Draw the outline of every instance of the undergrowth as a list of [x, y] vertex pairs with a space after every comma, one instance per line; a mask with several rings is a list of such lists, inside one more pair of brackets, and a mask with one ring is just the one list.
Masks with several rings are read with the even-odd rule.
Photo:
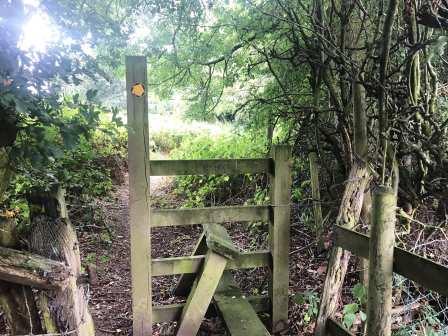
[[[23, 162], [16, 167], [14, 176], [6, 193], [6, 201], [3, 205], [6, 211], [18, 218], [19, 228], [26, 229], [28, 222], [29, 213], [28, 204], [26, 199], [29, 192], [34, 189], [48, 191], [55, 185], [59, 185], [66, 190], [66, 200], [70, 211], [71, 206], [87, 208], [82, 212], [82, 216], [89, 216], [84, 220], [89, 221], [96, 215], [92, 215], [94, 208], [90, 209], [96, 198], [107, 196], [112, 189], [115, 183], [123, 183], [125, 174], [126, 138], [126, 130], [115, 123], [104, 121], [98, 129], [92, 130], [88, 136], [81, 136], [75, 146], [60, 153], [57, 157], [50, 157], [46, 162]], [[77, 218], [73, 223], [79, 227], [83, 225], [83, 218]]]
[[[266, 190], [267, 180], [263, 175], [256, 175], [245, 174], [234, 176], [225, 175], [191, 176], [183, 176], [175, 178], [175, 192], [180, 196], [185, 199], [184, 207], [196, 207], [220, 204], [238, 203], [242, 200], [246, 202], [262, 203], [267, 201], [267, 196]], [[194, 137], [189, 137], [184, 139], [180, 146], [172, 151], [171, 156], [174, 159], [218, 159], [253, 158], [266, 156], [266, 145], [263, 138], [254, 136], [249, 134], [233, 134], [214, 136], [207, 134]], [[249, 200], [247, 195], [252, 195]]]

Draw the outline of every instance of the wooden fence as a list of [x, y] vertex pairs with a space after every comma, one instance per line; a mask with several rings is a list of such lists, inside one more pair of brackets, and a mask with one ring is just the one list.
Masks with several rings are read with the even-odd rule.
[[[442, 295], [448, 296], [448, 268], [444, 266], [395, 246], [393, 256], [393, 271], [417, 283], [430, 290], [437, 292]], [[340, 247], [354, 254], [354, 255], [368, 259], [369, 257], [369, 250], [370, 240], [369, 236], [338, 226], [334, 230], [334, 240], [335, 246]], [[332, 318], [327, 320], [327, 334], [337, 336], [345, 335], [347, 336], [352, 334]]]
[[[138, 336], [151, 335], [152, 324], [157, 322], [179, 320], [185, 305], [179, 304], [152, 306], [151, 278], [155, 276], [183, 274], [197, 274], [204, 263], [205, 255], [197, 255], [156, 259], [151, 259], [151, 228], [168, 226], [234, 222], [269, 222], [270, 249], [265, 251], [238, 253], [225, 265], [225, 269], [244, 269], [258, 267], [269, 267], [271, 273], [269, 297], [253, 297], [248, 299], [255, 311], [270, 311], [273, 332], [285, 328], [288, 318], [289, 252], [291, 166], [290, 159], [290, 148], [286, 146], [274, 146], [271, 157], [255, 159], [211, 160], [149, 160], [147, 94], [141, 94], [141, 87], [146, 88], [146, 59], [142, 57], [126, 57], [129, 140], [129, 169], [132, 289], [133, 313], [133, 334]], [[271, 204], [264, 206], [244, 206], [185, 209], [150, 209], [150, 176], [223, 174], [234, 175], [247, 173], [254, 174], [263, 173], [269, 176], [271, 183]], [[222, 296], [216, 296], [215, 300], [222, 311], [227, 306]], [[140, 89], [135, 91], [136, 84]]]

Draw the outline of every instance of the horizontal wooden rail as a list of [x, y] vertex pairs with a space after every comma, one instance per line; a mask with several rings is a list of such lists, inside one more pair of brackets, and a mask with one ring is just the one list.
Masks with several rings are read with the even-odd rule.
[[249, 173], [253, 174], [260, 173], [273, 173], [273, 160], [269, 158], [263, 158], [259, 159], [223, 159], [201, 160], [150, 160], [150, 176], [193, 175], [213, 175], [217, 174], [234, 175]]
[[[152, 276], [158, 276], [182, 274], [189, 274], [198, 272], [205, 258], [204, 254], [199, 256], [174, 257], [170, 258], [152, 259]], [[256, 252], [252, 252], [242, 253], [233, 259], [228, 261], [226, 269], [244, 269], [269, 266], [271, 265], [271, 256], [269, 251], [258, 251]]]
[[[158, 323], [172, 321], [178, 321], [184, 307], [184, 303], [177, 303], [179, 304], [157, 305], [153, 306], [152, 310], [153, 312], [153, 322]], [[250, 296], [247, 298], [256, 312], [265, 312], [269, 311], [269, 300], [268, 296]]]
[[[431, 261], [416, 254], [412, 253], [400, 248], [395, 247], [394, 252], [394, 272], [418, 283], [426, 288], [437, 292], [448, 297], [448, 268], [440, 264]], [[369, 237], [363, 234], [337, 226], [335, 230], [335, 241], [336, 245], [350, 251], [358, 256], [368, 259], [369, 255]]]
[[237, 222], [254, 222], [259, 221], [264, 222], [268, 222], [270, 217], [270, 206], [234, 206], [230, 207], [219, 207], [199, 208], [177, 209], [151, 209], [151, 227], [176, 226], [214, 223]]
[[334, 336], [352, 336], [354, 335], [332, 318], [328, 318], [326, 324], [326, 329], [327, 335]]
[[51, 289], [64, 290], [68, 284], [71, 274], [71, 270], [68, 266], [61, 262], [46, 258], [42, 256], [24, 251], [0, 247], [0, 279], [9, 282], [44, 289]]

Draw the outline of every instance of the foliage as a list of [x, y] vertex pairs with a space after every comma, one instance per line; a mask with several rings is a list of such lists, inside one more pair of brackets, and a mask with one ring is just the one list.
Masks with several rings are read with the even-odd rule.
[[298, 304], [301, 305], [306, 305], [306, 309], [303, 317], [305, 324], [309, 324], [311, 320], [312, 320], [317, 317], [319, 305], [319, 298], [318, 293], [306, 291], [308, 292], [301, 293], [297, 293], [297, 294], [293, 296], [293, 301]]
[[150, 138], [152, 142], [153, 150], [159, 152], [165, 153], [169, 153], [173, 150], [179, 147], [187, 138], [195, 136], [192, 132], [177, 132], [170, 130], [163, 130], [156, 132], [150, 132]]
[[[262, 157], [266, 155], [266, 146], [262, 138], [244, 133], [243, 135], [233, 134], [213, 136], [208, 134], [185, 138], [179, 148], [175, 149], [172, 153], [173, 159], [212, 159], [221, 158], [225, 159], [236, 158], [241, 158]], [[186, 197], [184, 206], [188, 207], [201, 206], [212, 204], [221, 204], [227, 201], [234, 195], [246, 200], [248, 188], [260, 178], [246, 174], [242, 176], [212, 175], [208, 176], [186, 176], [176, 178], [176, 192]], [[267, 195], [263, 187], [257, 186], [254, 202], [265, 202]]]
[[367, 292], [365, 287], [361, 283], [357, 283], [352, 289], [352, 294], [357, 302], [345, 305], [343, 308], [343, 324], [346, 328], [350, 329], [353, 325], [358, 315], [360, 319], [363, 323], [366, 319], [366, 315], [361, 308], [366, 304], [367, 300]]
[[416, 335], [419, 334], [431, 336], [441, 336], [446, 335], [446, 331], [439, 331], [441, 324], [442, 324], [438, 317], [439, 314], [436, 312], [434, 308], [429, 305], [424, 305], [421, 312], [419, 319], [410, 324], [402, 326], [397, 332], [393, 333], [394, 336]]
[[[123, 168], [126, 146], [126, 134], [123, 128], [117, 127], [115, 123], [104, 121], [98, 129], [90, 132], [87, 138], [82, 136], [75, 145], [65, 150], [46, 164], [39, 164], [35, 161], [26, 161], [17, 166], [17, 173], [13, 178], [6, 192], [7, 201], [2, 206], [14, 211], [22, 218], [26, 220], [28, 213], [26, 198], [28, 192], [37, 187], [41, 190], [50, 190], [52, 185], [58, 184], [67, 190], [69, 196], [87, 202], [93, 197], [104, 196], [113, 188], [113, 179], [118, 172], [114, 170]], [[56, 139], [52, 139], [52, 143], [57, 142]], [[47, 131], [47, 135], [52, 133]]]
[[[51, 128], [53, 133], [58, 133], [62, 136], [63, 144], [69, 147], [74, 145], [78, 136], [86, 134], [89, 127], [95, 127], [98, 121], [98, 115], [96, 110], [90, 103], [82, 103], [76, 99], [72, 100], [73, 108], [77, 108], [79, 114], [70, 118], [63, 118], [63, 102], [58, 93], [63, 83], [79, 83], [81, 74], [93, 72], [82, 62], [83, 54], [77, 43], [54, 45], [44, 54], [20, 49], [21, 25], [25, 20], [28, 13], [33, 9], [19, 1], [7, 1], [0, 4], [0, 28], [2, 32], [0, 39], [0, 121], [1, 128], [0, 147], [6, 147], [12, 164], [27, 158], [34, 161], [56, 156], [58, 150], [47, 136], [47, 127]], [[90, 91], [87, 95], [87, 100], [91, 101], [96, 92]]]

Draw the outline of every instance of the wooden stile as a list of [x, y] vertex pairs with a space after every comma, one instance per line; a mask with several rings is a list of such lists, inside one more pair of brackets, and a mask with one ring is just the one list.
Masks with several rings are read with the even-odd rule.
[[[165, 258], [157, 259], [152, 259], [152, 277], [181, 274], [194, 274], [200, 271], [202, 265], [205, 259], [205, 255], [192, 255], [194, 256]], [[269, 251], [258, 251], [256, 252], [244, 252], [235, 257], [231, 260], [229, 260], [226, 266], [226, 270], [244, 269], [270, 266], [271, 255]], [[192, 281], [190, 277], [190, 282], [184, 286], [190, 289]], [[184, 290], [178, 295], [183, 296]]]
[[152, 334], [152, 299], [151, 276], [150, 206], [149, 193], [149, 156], [148, 105], [146, 92], [139, 92], [135, 96], [132, 92], [136, 85], [142, 85], [143, 89], [147, 89], [147, 65], [145, 57], [130, 56], [126, 58], [126, 81], [128, 125], [128, 155], [129, 177], [129, 216], [131, 243], [132, 304], [133, 316], [133, 336], [147, 336]]
[[[192, 284], [196, 276], [195, 274], [187, 273], [182, 273], [172, 293], [177, 296], [187, 296], [191, 288], [191, 284]], [[197, 242], [193, 250], [192, 255], [193, 256], [205, 255], [207, 251], [207, 247], [205, 233], [203, 231]]]
[[[288, 275], [290, 203], [290, 149], [286, 146], [274, 146], [273, 158], [217, 160], [183, 160], [177, 161], [163, 160], [149, 161], [148, 113], [146, 87], [146, 57], [126, 57], [126, 70], [129, 137], [129, 158], [130, 213], [133, 334], [138, 336], [152, 335], [152, 322], [180, 320], [177, 336], [193, 336], [197, 333], [214, 295], [233, 335], [270, 335], [257, 316], [256, 311], [271, 310], [273, 329], [280, 330], [286, 326], [288, 314]], [[272, 179], [272, 205], [200, 208], [194, 209], [150, 209], [149, 176], [220, 174], [234, 175], [247, 173], [269, 173]], [[195, 248], [192, 256], [157, 259], [151, 260], [151, 227], [204, 224], [204, 232]], [[258, 297], [245, 299], [241, 296], [234, 302], [228, 300], [223, 291], [214, 293], [226, 269], [240, 269], [269, 266], [272, 271], [270, 298]], [[218, 224], [227, 222], [270, 222], [271, 251], [240, 252], [233, 244], [226, 230]], [[151, 284], [152, 276], [170, 275], [183, 274], [174, 293], [184, 295], [190, 290], [186, 303], [152, 307], [152, 293]], [[224, 281], [223, 287], [227, 293], [232, 283]], [[238, 311], [243, 318], [238, 320]]]
[[239, 222], [265, 222], [269, 221], [270, 210], [270, 206], [231, 206], [227, 207], [192, 208], [178, 209], [152, 209], [151, 212], [152, 216], [151, 219], [152, 227], [174, 226], [195, 225], [212, 223]]
[[198, 332], [203, 319], [207, 311], [213, 296], [218, 285], [221, 277], [225, 269], [228, 259], [212, 251], [209, 251], [204, 262], [204, 266], [202, 272], [197, 279], [197, 284], [196, 288], [192, 290], [182, 313], [180, 324], [176, 336], [195, 336]]
[[267, 158], [263, 158], [259, 159], [230, 159], [192, 160], [152, 160], [150, 172], [152, 176], [190, 175], [214, 175], [218, 174], [235, 175], [249, 173], [253, 174], [260, 173], [268, 173], [272, 172], [273, 164], [271, 159]]
[[272, 259], [272, 271], [270, 288], [270, 292], [272, 304], [272, 332], [274, 333], [282, 330], [286, 328], [288, 324], [288, 308], [289, 268], [290, 225], [290, 199], [291, 177], [290, 146], [277, 145], [273, 147], [272, 155], [275, 166], [274, 171], [276, 172], [271, 176], [272, 190], [271, 196], [273, 209], [273, 220], [270, 224], [270, 230], [269, 228]]
[[224, 272], [218, 287], [213, 297], [218, 308], [225, 322], [227, 329], [232, 336], [269, 336], [270, 334], [257, 315], [254, 309], [238, 287], [234, 282], [232, 276], [229, 272]]
[[[178, 304], [174, 304], [160, 305], [153, 306], [153, 323], [156, 323], [172, 321], [178, 321], [182, 314], [182, 311], [185, 305], [183, 302]], [[270, 308], [270, 300], [268, 296], [259, 295], [261, 296], [248, 296], [247, 299], [251, 305], [255, 312], [268, 312]], [[216, 311], [213, 307], [209, 307], [206, 316], [216, 316]]]

